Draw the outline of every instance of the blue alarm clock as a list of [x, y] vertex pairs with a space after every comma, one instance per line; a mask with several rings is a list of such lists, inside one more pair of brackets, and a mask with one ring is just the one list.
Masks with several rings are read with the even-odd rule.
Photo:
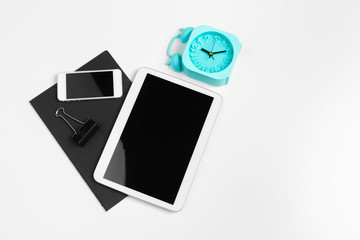
[[[235, 36], [229, 33], [204, 25], [195, 28], [189, 27], [185, 29], [181, 29], [182, 33], [174, 37], [170, 43], [168, 50], [168, 55], [170, 60], [167, 64], [171, 66], [174, 71], [179, 72], [183, 70], [186, 75], [190, 77], [214, 86], [221, 86], [227, 84], [238, 55], [241, 49], [241, 44]], [[177, 53], [173, 55], [170, 55], [170, 50], [176, 38], [180, 38], [182, 43], [187, 43], [182, 56]]]

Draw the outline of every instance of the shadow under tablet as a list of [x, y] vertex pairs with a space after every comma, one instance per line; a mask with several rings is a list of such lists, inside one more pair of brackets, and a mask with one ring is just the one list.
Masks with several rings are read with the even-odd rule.
[[205, 121], [213, 101], [212, 97], [151, 75], [147, 74], [142, 87], [137, 98], [109, 164], [105, 172], [104, 178], [168, 203], [173, 204], [175, 200]]

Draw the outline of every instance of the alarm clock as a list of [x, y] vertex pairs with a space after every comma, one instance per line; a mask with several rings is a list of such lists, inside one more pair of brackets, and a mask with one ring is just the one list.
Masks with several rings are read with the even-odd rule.
[[[171, 66], [174, 71], [178, 72], [182, 71], [188, 76], [214, 86], [221, 86], [227, 84], [238, 55], [241, 49], [241, 44], [237, 38], [231, 34], [209, 26], [202, 25], [195, 28], [189, 27], [185, 29], [181, 28], [181, 33], [173, 38], [170, 43], [168, 50], [168, 55], [170, 60], [167, 64]], [[170, 50], [176, 38], [180, 38], [181, 42], [186, 44], [182, 57], [178, 52], [170, 56]]]

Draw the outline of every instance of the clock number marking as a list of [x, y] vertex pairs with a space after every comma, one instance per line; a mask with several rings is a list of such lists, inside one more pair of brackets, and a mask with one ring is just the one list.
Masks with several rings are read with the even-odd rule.
[[201, 70], [205, 72], [209, 72], [209, 68], [206, 67], [202, 67]]
[[201, 44], [202, 45], [203, 45], [203, 41], [202, 43], [201, 38], [198, 38], [197, 41], [197, 43]]
[[211, 41], [211, 36], [210, 35], [206, 35], [204, 36], [205, 40], [205, 43], [207, 43]]
[[191, 45], [191, 49], [189, 49], [193, 52], [196, 52], [200, 50], [200, 45], [199, 44], [195, 44], [195, 43]]
[[198, 61], [198, 56], [194, 55], [196, 56], [190, 56], [193, 61]]
[[233, 53], [231, 49], [229, 48], [230, 49], [226, 49], [226, 53], [227, 55], [231, 55]]
[[200, 62], [196, 61], [193, 62], [193, 63], [195, 67], [199, 67], [201, 65]]
[[224, 41], [223, 40], [220, 44], [220, 47], [227, 47], [227, 43]]
[[232, 58], [228, 56], [224, 58], [223, 61], [225, 64], [229, 64], [231, 62]]

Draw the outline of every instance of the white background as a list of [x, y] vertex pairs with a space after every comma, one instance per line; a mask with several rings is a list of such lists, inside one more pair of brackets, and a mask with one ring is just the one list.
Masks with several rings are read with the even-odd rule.
[[[294, 239], [360, 239], [360, 33], [360, 1], [311, 0], [181, 1], [0, 1], [0, 214], [0, 239], [234, 239], [283, 240]], [[173, 213], [129, 197], [106, 213], [29, 103], [31, 99], [55, 83], [55, 77], [58, 72], [74, 70], [103, 51], [107, 49], [132, 80], [139, 67], [147, 66], [202, 85], [221, 94], [225, 100], [184, 208], [181, 212]], [[228, 86], [212, 87], [188, 78], [182, 73], [175, 73], [166, 65], [168, 44], [181, 27], [209, 25], [234, 34], [244, 44]], [[172, 52], [183, 47], [177, 42]]]

